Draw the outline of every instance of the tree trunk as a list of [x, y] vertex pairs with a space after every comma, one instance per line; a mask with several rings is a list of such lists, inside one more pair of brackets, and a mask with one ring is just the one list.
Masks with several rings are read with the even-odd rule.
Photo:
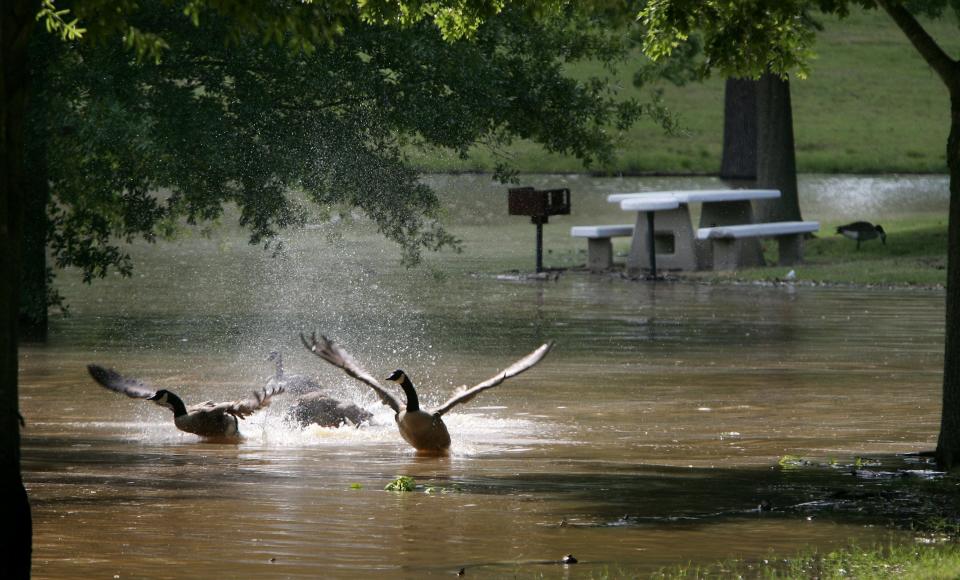
[[17, 352], [20, 269], [24, 191], [24, 130], [28, 93], [27, 44], [39, 3], [32, 0], [4, 0], [0, 5], [0, 113], [0, 157], [3, 167], [0, 176], [0, 297], [0, 495], [0, 518], [7, 532], [0, 546], [0, 578], [26, 578], [30, 576], [32, 525], [29, 503], [22, 480], [20, 461], [20, 416], [18, 406], [17, 372], [18, 364]]
[[724, 126], [722, 158], [720, 178], [732, 188], [749, 188], [755, 185], [757, 177], [757, 98], [758, 82], [752, 79], [740, 78], [727, 78], [725, 86]]
[[960, 90], [955, 83], [951, 91], [951, 128], [947, 145], [947, 159], [950, 176], [950, 197], [948, 227], [948, 256], [946, 302], [945, 345], [941, 424], [936, 453], [937, 460], [941, 468], [951, 470], [960, 468], [960, 317], [960, 250]]
[[792, 221], [802, 220], [799, 204], [789, 81], [767, 72], [758, 82], [757, 107], [758, 116], [757, 127], [757, 187], [781, 190], [781, 198], [774, 200], [761, 200], [754, 203], [755, 219], [759, 222]]
[[[30, 342], [43, 342], [47, 341], [49, 296], [47, 258], [47, 241], [48, 221], [46, 206], [49, 199], [49, 185], [47, 177], [45, 146], [42, 142], [27, 148], [27, 180], [24, 203], [24, 224], [22, 247], [20, 304], [19, 313], [19, 340]], [[31, 122], [38, 122], [37, 116], [31, 116]], [[36, 86], [37, 79], [33, 77], [30, 81]]]

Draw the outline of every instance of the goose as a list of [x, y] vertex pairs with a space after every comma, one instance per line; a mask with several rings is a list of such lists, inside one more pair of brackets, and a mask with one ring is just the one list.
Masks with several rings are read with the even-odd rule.
[[315, 391], [298, 397], [287, 411], [286, 417], [304, 427], [314, 423], [322, 427], [339, 427], [345, 425], [357, 427], [371, 419], [373, 414], [354, 404], [340, 401], [319, 391]]
[[306, 376], [297, 374], [290, 375], [285, 373], [283, 365], [282, 354], [278, 351], [272, 351], [269, 355], [267, 360], [275, 363], [275, 374], [267, 383], [268, 387], [282, 386], [286, 393], [294, 395], [300, 395], [316, 391], [323, 389], [316, 381]]
[[451, 440], [442, 416], [458, 405], [468, 402], [483, 391], [494, 387], [536, 365], [552, 349], [553, 343], [549, 341], [489, 379], [470, 388], [459, 391], [439, 407], [433, 410], [425, 410], [420, 407], [418, 395], [412, 382], [403, 370], [397, 369], [386, 379], [397, 383], [404, 392], [405, 402], [384, 387], [370, 374], [358, 365], [350, 355], [331, 340], [322, 335], [318, 342], [315, 332], [309, 340], [301, 333], [301, 340], [306, 348], [327, 362], [342, 369], [348, 375], [370, 386], [384, 403], [394, 410], [396, 422], [401, 436], [422, 455], [443, 455], [448, 452]]
[[886, 233], [881, 225], [874, 225], [868, 222], [859, 221], [837, 227], [837, 233], [842, 235], [857, 242], [856, 250], [859, 250], [861, 242], [871, 240], [879, 237], [885, 246]]
[[271, 351], [267, 360], [275, 363], [275, 373], [266, 384], [268, 388], [280, 386], [288, 394], [299, 395], [290, 406], [286, 414], [287, 419], [297, 422], [302, 428], [314, 423], [322, 427], [338, 427], [342, 425], [358, 426], [372, 418], [372, 414], [351, 403], [342, 402], [324, 393], [321, 385], [314, 380], [304, 375], [289, 375], [284, 372], [282, 357], [279, 351]]
[[210, 401], [187, 407], [179, 396], [166, 389], [155, 390], [138, 379], [125, 377], [114, 370], [90, 363], [87, 368], [93, 379], [103, 387], [130, 397], [149, 400], [172, 411], [174, 415], [174, 424], [179, 430], [197, 435], [205, 439], [236, 440], [241, 437], [238, 428], [238, 419], [242, 419], [269, 404], [272, 397], [283, 392], [282, 385], [253, 392], [252, 398], [216, 404]]

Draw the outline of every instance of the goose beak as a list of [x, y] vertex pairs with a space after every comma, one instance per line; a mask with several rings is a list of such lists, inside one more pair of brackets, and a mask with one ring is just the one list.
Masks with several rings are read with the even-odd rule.
[[399, 382], [403, 376], [403, 370], [397, 369], [386, 378], [386, 380], [391, 381]]

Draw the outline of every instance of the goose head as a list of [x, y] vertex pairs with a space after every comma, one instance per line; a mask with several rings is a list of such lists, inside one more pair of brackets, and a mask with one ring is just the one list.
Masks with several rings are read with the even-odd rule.
[[406, 411], [413, 412], [419, 410], [419, 403], [418, 396], [412, 383], [405, 373], [402, 369], [397, 369], [388, 376], [386, 380], [398, 383], [403, 390], [407, 400]]
[[186, 414], [186, 409], [184, 404], [178, 396], [171, 392], [164, 389], [163, 388], [147, 399], [159, 405], [169, 409], [173, 412], [175, 416]]
[[283, 369], [282, 356], [279, 351], [271, 351], [267, 359], [269, 361], [275, 363], [276, 367], [276, 377], [283, 377]]
[[885, 231], [881, 225], [877, 225], [876, 224], [875, 229], [878, 234], [880, 238], [882, 243], [885, 245], [886, 235]]

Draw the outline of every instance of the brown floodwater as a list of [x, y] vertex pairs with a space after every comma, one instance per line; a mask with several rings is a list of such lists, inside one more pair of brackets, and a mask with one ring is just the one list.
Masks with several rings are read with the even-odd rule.
[[[396, 264], [397, 252], [360, 221], [348, 219], [286, 235], [280, 256], [249, 247], [235, 230], [134, 249], [136, 276], [81, 285], [75, 272], [61, 274], [61, 288], [71, 304], [72, 316], [54, 318], [50, 343], [21, 348], [21, 409], [24, 416], [23, 465], [34, 516], [34, 573], [38, 578], [331, 577], [445, 577], [464, 567], [468, 577], [588, 577], [609, 570], [653, 571], [668, 564], [769, 556], [887, 539], [881, 514], [847, 515], [811, 508], [854, 480], [849, 471], [824, 466], [933, 448], [938, 430], [943, 339], [943, 291], [641, 282], [570, 272], [545, 281], [496, 274], [529, 258], [531, 226], [523, 221], [477, 221], [458, 231], [469, 247], [465, 254], [429, 257], [425, 266], [411, 271]], [[266, 354], [283, 350], [288, 371], [315, 376], [340, 398], [353, 400], [375, 414], [372, 424], [357, 428], [299, 428], [283, 422], [284, 398], [240, 424], [245, 440], [234, 445], [211, 444], [175, 430], [168, 410], [98, 388], [86, 374], [85, 364], [96, 361], [178, 393], [189, 402], [234, 399], [263, 384], [272, 371]], [[368, 390], [303, 350], [297, 333], [316, 329], [335, 337], [378, 377], [402, 366], [418, 385], [424, 404], [437, 405], [459, 385], [477, 383], [547, 339], [557, 343], [542, 364], [447, 415], [454, 446], [449, 458], [418, 458], [399, 436], [389, 411]], [[781, 470], [777, 462], [786, 455], [804, 457], [825, 467]], [[411, 492], [387, 492], [383, 486], [403, 474], [419, 486]], [[564, 567], [555, 561], [573, 553], [580, 563]]]

